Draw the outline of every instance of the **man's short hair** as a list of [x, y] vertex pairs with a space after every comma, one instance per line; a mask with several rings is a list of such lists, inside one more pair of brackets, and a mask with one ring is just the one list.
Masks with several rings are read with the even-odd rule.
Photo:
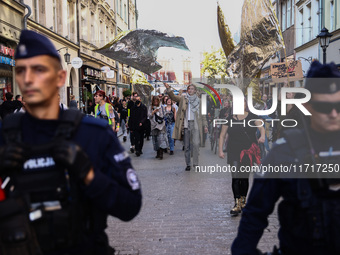
[[17, 100], [22, 96], [20, 95], [16, 95], [15, 98], [15, 100]]
[[8, 91], [5, 95], [7, 101], [11, 101], [13, 98], [13, 93], [9, 92]]

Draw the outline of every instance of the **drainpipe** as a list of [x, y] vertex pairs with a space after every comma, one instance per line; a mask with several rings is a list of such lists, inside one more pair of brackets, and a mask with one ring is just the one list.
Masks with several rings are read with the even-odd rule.
[[135, 18], [136, 26], [136, 30], [138, 27], [137, 22], [138, 16], [137, 3], [137, 1], [135, 0], [135, 14], [136, 20]]
[[130, 30], [130, 10], [129, 12], [130, 8], [129, 10], [130, 4], [130, 0], [127, 0], [127, 12], [128, 18], [127, 16], [128, 22], [128, 30]]
[[25, 0], [20, 0], [20, 3], [25, 6], [25, 9], [26, 7], [28, 11], [26, 15], [24, 16], [23, 21], [23, 28], [26, 29], [27, 29], [27, 21], [28, 17], [32, 14], [32, 11], [30, 6], [25, 4], [24, 1]]

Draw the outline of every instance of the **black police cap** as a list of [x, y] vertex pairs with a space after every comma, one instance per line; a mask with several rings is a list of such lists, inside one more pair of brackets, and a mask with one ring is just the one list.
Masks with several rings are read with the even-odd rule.
[[15, 59], [22, 59], [29, 58], [42, 55], [48, 55], [57, 58], [60, 62], [61, 60], [60, 55], [51, 41], [46, 37], [36, 32], [28, 30], [23, 30], [21, 33], [18, 46], [17, 47], [15, 54]]
[[326, 64], [322, 64], [317, 61], [313, 61], [308, 72], [305, 84], [305, 88], [309, 90], [311, 93], [330, 94], [340, 91], [340, 73], [337, 67], [334, 63]]

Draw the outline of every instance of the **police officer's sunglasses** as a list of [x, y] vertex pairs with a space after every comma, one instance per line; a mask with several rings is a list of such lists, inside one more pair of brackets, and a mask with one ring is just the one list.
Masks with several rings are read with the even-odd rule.
[[327, 114], [331, 113], [334, 108], [337, 112], [338, 113], [340, 113], [340, 102], [329, 102], [315, 101], [311, 101], [310, 104], [311, 104], [313, 109], [318, 112], [321, 113]]

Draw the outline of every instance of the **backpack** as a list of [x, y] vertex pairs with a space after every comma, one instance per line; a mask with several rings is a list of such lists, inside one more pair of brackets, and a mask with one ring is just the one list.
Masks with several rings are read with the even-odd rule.
[[[79, 244], [84, 233], [88, 230], [85, 225], [90, 221], [83, 216], [87, 215], [88, 208], [84, 208], [79, 200], [80, 190], [76, 180], [69, 178], [67, 169], [54, 168], [55, 169], [44, 171], [33, 171], [25, 173], [21, 172], [10, 177], [15, 189], [6, 189], [6, 199], [0, 202], [0, 255], [38, 255], [47, 253], [53, 251], [60, 251]], [[33, 155], [42, 155], [51, 149], [57, 140], [63, 139], [70, 140], [79, 125], [83, 116], [81, 112], [77, 110], [66, 110], [62, 112], [60, 123], [51, 142], [38, 146], [30, 146], [28, 151]], [[3, 122], [3, 134], [6, 144], [17, 143], [22, 143], [21, 134], [21, 120], [24, 113], [16, 113], [5, 118]]]
[[116, 126], [119, 122], [120, 124], [120, 119], [118, 114], [116, 110], [114, 108], [113, 111], [115, 116], [115, 120]]

